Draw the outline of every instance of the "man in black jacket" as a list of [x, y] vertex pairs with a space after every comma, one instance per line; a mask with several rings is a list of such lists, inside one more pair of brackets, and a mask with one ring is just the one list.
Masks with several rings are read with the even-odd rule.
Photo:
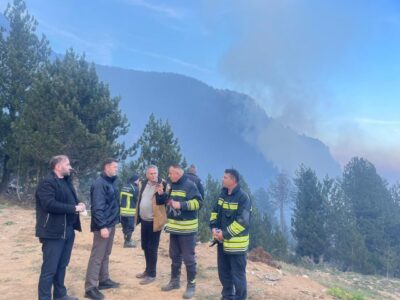
[[195, 165], [193, 164], [191, 164], [187, 171], [187, 177], [194, 182], [200, 193], [203, 199], [204, 199], [204, 188], [201, 182], [201, 180], [197, 175], [197, 169]]
[[116, 176], [118, 168], [117, 160], [110, 158], [103, 162], [102, 173], [95, 181], [91, 187], [90, 195], [91, 199], [91, 230], [94, 235], [92, 248], [87, 270], [85, 284], [85, 297], [92, 299], [103, 299], [104, 295], [99, 290], [119, 287], [120, 284], [110, 279], [109, 272], [109, 257], [111, 253], [115, 231], [115, 225], [119, 223], [119, 210], [118, 191], [115, 185]]
[[53, 285], [53, 298], [60, 300], [73, 300], [78, 298], [68, 296], [64, 281], [67, 266], [69, 262], [73, 246], [75, 234], [73, 229], [81, 231], [81, 226], [78, 212], [84, 212], [85, 208], [84, 203], [79, 203], [76, 193], [70, 181], [70, 173], [72, 169], [68, 157], [64, 155], [59, 155], [54, 157], [50, 160], [51, 174], [40, 182], [35, 193], [36, 203], [36, 235], [42, 244], [43, 261], [38, 286], [38, 296], [39, 300], [51, 300], [51, 290]]

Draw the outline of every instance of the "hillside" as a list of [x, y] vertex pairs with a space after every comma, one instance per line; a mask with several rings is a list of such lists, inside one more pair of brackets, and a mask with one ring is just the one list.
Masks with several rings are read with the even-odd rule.
[[[35, 213], [32, 209], [0, 204], [0, 239], [1, 237], [0, 263], [2, 267], [0, 274], [0, 299], [36, 299], [37, 284], [41, 263], [41, 251], [39, 242], [34, 236]], [[163, 233], [159, 251], [158, 278], [156, 282], [147, 286], [140, 286], [134, 275], [144, 269], [144, 257], [140, 248], [130, 249], [121, 248], [123, 240], [120, 228], [118, 228], [112, 253], [110, 266], [112, 278], [122, 283], [121, 289], [105, 291], [107, 299], [121, 300], [126, 299], [181, 299], [184, 289], [166, 293], [160, 291], [160, 287], [169, 280], [170, 260], [168, 256], [168, 235]], [[305, 276], [275, 269], [263, 264], [249, 261], [247, 269], [248, 275], [249, 299], [333, 299], [326, 295], [326, 288]], [[66, 283], [70, 293], [83, 299], [84, 291], [83, 287], [86, 268], [90, 252], [92, 235], [89, 231], [89, 218], [85, 217], [83, 221], [83, 233], [77, 234], [74, 248], [69, 268], [67, 272]], [[216, 248], [209, 248], [207, 244], [202, 244], [197, 247], [198, 273], [198, 286], [196, 299], [219, 299], [220, 291], [220, 284], [217, 276], [216, 263]], [[138, 240], [139, 230], [135, 230], [135, 239]]]
[[121, 96], [120, 106], [132, 125], [129, 132], [123, 140], [129, 145], [136, 141], [143, 129], [151, 113], [169, 122], [182, 147], [182, 151], [189, 163], [197, 163], [200, 176], [204, 178], [209, 173], [214, 177], [220, 177], [224, 169], [234, 166], [241, 171], [252, 188], [265, 187], [268, 180], [275, 176], [278, 170], [283, 169], [292, 174], [301, 162], [314, 169], [319, 176], [329, 175], [336, 176], [340, 171], [340, 166], [331, 155], [327, 146], [320, 141], [300, 134], [269, 117], [261, 107], [249, 96], [232, 91], [216, 89], [196, 79], [177, 74], [139, 71], [99, 65], [95, 66], [100, 79], [108, 84], [112, 95]]

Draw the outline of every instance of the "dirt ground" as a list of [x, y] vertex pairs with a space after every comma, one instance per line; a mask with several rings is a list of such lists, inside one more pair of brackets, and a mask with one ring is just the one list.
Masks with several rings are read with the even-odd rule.
[[[0, 204], [0, 299], [37, 299], [37, 285], [41, 264], [41, 249], [40, 244], [34, 236], [35, 216], [35, 210], [8, 205]], [[122, 247], [123, 240], [121, 228], [118, 227], [110, 262], [110, 272], [112, 279], [121, 283], [121, 288], [103, 291], [107, 299], [181, 299], [187, 281], [183, 280], [182, 289], [169, 292], [162, 292], [159, 288], [169, 280], [170, 266], [170, 260], [168, 256], [168, 234], [163, 233], [159, 249], [158, 276], [155, 282], [146, 286], [139, 285], [135, 275], [144, 270], [144, 257], [141, 248], [126, 249]], [[333, 299], [325, 293], [327, 289], [305, 276], [286, 273], [263, 264], [248, 261], [247, 274], [249, 299], [289, 299]], [[84, 280], [92, 242], [92, 235], [89, 229], [90, 217], [82, 217], [83, 232], [76, 234], [75, 243], [70, 263], [67, 271], [66, 284], [69, 294], [83, 299], [84, 291]], [[196, 299], [220, 299], [221, 286], [218, 277], [216, 265], [216, 248], [208, 248], [208, 244], [199, 244], [196, 249], [198, 266], [197, 289]], [[134, 236], [140, 246], [139, 236], [140, 228], [136, 228]], [[181, 277], [185, 280], [185, 274]]]

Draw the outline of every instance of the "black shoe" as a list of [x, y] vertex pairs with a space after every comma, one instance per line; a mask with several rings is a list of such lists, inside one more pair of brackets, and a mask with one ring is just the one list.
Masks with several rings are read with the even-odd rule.
[[139, 282], [140, 285], [144, 285], [149, 284], [155, 281], [156, 277], [152, 277], [148, 276], [146, 277]]
[[142, 279], [148, 276], [148, 274], [145, 270], [143, 273], [138, 273], [136, 276], [136, 278]]
[[100, 290], [114, 288], [118, 288], [120, 285], [121, 284], [110, 279], [107, 279], [107, 280], [100, 282], [99, 283], [98, 289]]
[[95, 287], [86, 291], [84, 297], [87, 298], [95, 300], [100, 300], [104, 299], [104, 295]]
[[66, 295], [65, 296], [58, 298], [54, 298], [54, 300], [80, 300], [76, 297], [74, 297]]
[[187, 286], [185, 293], [183, 295], [183, 299], [190, 299], [194, 297], [195, 293], [195, 284], [191, 283], [188, 283]]
[[171, 279], [167, 285], [163, 286], [162, 286], [161, 290], [164, 291], [170, 291], [174, 289], [179, 289], [180, 287], [180, 280], [178, 279]]

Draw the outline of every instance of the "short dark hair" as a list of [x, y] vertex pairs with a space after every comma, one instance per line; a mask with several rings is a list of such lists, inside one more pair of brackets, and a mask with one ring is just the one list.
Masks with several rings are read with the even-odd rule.
[[178, 164], [171, 164], [170, 167], [174, 167], [172, 168], [183, 170], [183, 168]]
[[67, 157], [69, 156], [63, 155], [55, 155], [57, 156], [53, 156], [50, 160], [49, 165], [50, 163], [50, 169], [53, 170], [54, 170], [57, 164], [64, 160], [70, 159]]
[[106, 166], [107, 165], [108, 165], [114, 162], [118, 163], [118, 160], [114, 158], [108, 158], [106, 159], [105, 159], [102, 165], [102, 168], [103, 172]]
[[235, 169], [231, 168], [232, 169], [227, 169], [226, 168], [225, 173], [230, 175], [235, 179], [236, 183], [239, 183], [240, 177], [240, 176], [239, 172]]

